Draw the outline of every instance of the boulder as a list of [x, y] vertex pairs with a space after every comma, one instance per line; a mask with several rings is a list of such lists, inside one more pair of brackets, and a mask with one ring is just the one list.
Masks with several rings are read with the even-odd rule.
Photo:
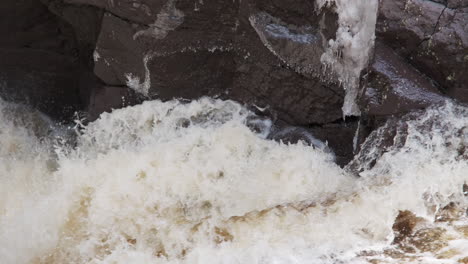
[[465, 72], [468, 72], [468, 64], [464, 57], [468, 51], [468, 29], [463, 21], [464, 17], [467, 13], [468, 0], [452, 1], [441, 0], [437, 1], [419, 0], [406, 1], [400, 0], [393, 1], [381, 0], [379, 6], [376, 30], [376, 41], [374, 58], [364, 81], [365, 92], [361, 98], [359, 105], [362, 111], [361, 124], [359, 128], [357, 150], [372, 131], [386, 123], [389, 118], [400, 118], [407, 113], [438, 104], [450, 97], [454, 98], [461, 102], [468, 102], [466, 95], [468, 84]]
[[429, 78], [423, 75], [387, 46], [378, 40], [375, 46], [375, 53], [373, 62], [370, 66], [367, 78], [366, 91], [360, 103], [360, 107], [365, 116], [382, 116], [399, 115], [407, 113], [414, 110], [423, 109], [429, 106], [443, 102], [447, 98], [438, 89]]
[[[337, 16], [330, 9], [316, 10], [314, 2], [302, 1], [216, 1], [191, 2], [170, 0], [162, 4], [140, 2], [145, 8], [133, 8], [130, 13], [123, 12], [128, 1], [115, 1], [111, 7], [107, 1], [67, 1], [70, 2], [92, 4], [106, 9], [95, 53], [95, 73], [105, 84], [113, 86], [128, 86], [148, 97], [169, 100], [175, 98], [193, 99], [208, 95], [256, 105], [260, 107], [271, 106], [279, 118], [293, 125], [321, 124], [341, 119], [344, 91], [337, 81], [325, 74], [320, 58], [329, 39], [335, 36]], [[136, 19], [145, 17], [145, 12], [150, 22]]]
[[468, 0], [444, 0], [439, 1], [419, 0], [408, 1], [404, 0], [381, 0], [380, 5], [376, 30], [377, 38], [392, 48], [418, 70], [435, 81], [442, 92], [462, 102], [468, 102], [468, 54]]
[[86, 110], [87, 114], [87, 120], [92, 121], [96, 120], [101, 113], [113, 111], [112, 110], [134, 105], [141, 102], [141, 97], [133, 91], [125, 87], [96, 86], [91, 92], [90, 100], [88, 106]]
[[10, 101], [28, 104], [57, 119], [69, 119], [80, 107], [79, 89], [78, 85], [80, 73], [76, 55], [76, 44], [73, 33], [73, 29], [67, 24], [49, 12], [47, 8], [38, 1], [30, 0], [19, 1], [5, 0], [0, 5], [0, 34], [3, 36], [0, 41], [0, 96]]

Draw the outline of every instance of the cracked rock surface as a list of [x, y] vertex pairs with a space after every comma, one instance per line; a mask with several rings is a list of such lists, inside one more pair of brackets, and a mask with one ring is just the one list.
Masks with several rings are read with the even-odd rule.
[[139, 12], [139, 18], [145, 18], [145, 9], [130, 8], [130, 1], [76, 1], [105, 8], [105, 12], [95, 54], [95, 73], [106, 85], [127, 86], [151, 98], [166, 100], [177, 98], [193, 99], [203, 96], [216, 96], [262, 107], [270, 106], [276, 112], [279, 118], [295, 125], [331, 122], [342, 118], [341, 108], [345, 92], [335, 79], [322, 77], [324, 71], [320, 59], [328, 40], [335, 36], [337, 15], [326, 9], [316, 12], [314, 2], [300, 1], [183, 1], [169, 0], [162, 3], [139, 1], [151, 10], [149, 20], [135, 19], [135, 12]]
[[463, 102], [468, 102], [468, 0], [440, 0], [436, 1], [422, 0], [380, 0], [379, 15], [377, 26], [377, 38], [380, 39], [408, 61], [415, 68], [435, 81], [440, 90], [444, 93]]

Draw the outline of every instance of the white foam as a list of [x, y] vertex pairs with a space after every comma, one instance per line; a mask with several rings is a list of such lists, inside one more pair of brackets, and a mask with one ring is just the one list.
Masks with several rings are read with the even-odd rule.
[[[26, 146], [41, 146], [36, 153], [1, 152], [3, 161], [0, 167], [3, 198], [0, 202], [0, 256], [3, 263], [29, 263], [34, 260], [44, 263], [338, 263], [363, 263], [364, 259], [356, 255], [363, 249], [376, 249], [388, 247], [393, 238], [392, 225], [399, 210], [409, 210], [432, 221], [433, 213], [428, 208], [454, 201], [467, 205], [460, 186], [468, 180], [466, 160], [457, 158], [459, 146], [468, 143], [464, 128], [468, 122], [467, 109], [449, 104], [441, 108], [430, 110], [420, 119], [409, 123], [409, 137], [403, 148], [393, 149], [382, 156], [373, 169], [363, 173], [363, 178], [357, 179], [333, 163], [331, 154], [303, 144], [287, 145], [265, 139], [264, 133], [256, 134], [248, 129], [246, 123], [251, 113], [237, 103], [206, 98], [186, 104], [176, 101], [166, 102], [154, 101], [104, 114], [96, 122], [89, 124], [79, 138], [76, 149], [59, 152], [58, 169], [50, 170], [45, 165], [51, 154], [49, 147], [28, 134], [13, 133], [18, 127], [0, 115], [0, 124], [8, 128], [6, 142], [15, 140]], [[423, 132], [420, 128], [438, 116], [444, 116], [441, 125]], [[460, 238], [450, 246], [456, 247], [465, 240]], [[461, 223], [468, 223], [467, 218], [460, 218]], [[424, 258], [436, 259], [426, 254]]]
[[[61, 201], [51, 201], [48, 194], [57, 192], [60, 186], [56, 181], [53, 172], [56, 168], [56, 164], [51, 141], [46, 138], [51, 129], [49, 121], [41, 114], [26, 107], [5, 102], [0, 97], [0, 258], [2, 263], [26, 263], [33, 256], [41, 253], [57, 242], [58, 236], [57, 227], [61, 225], [59, 213], [56, 206], [49, 207], [49, 203], [56, 205]], [[66, 208], [62, 213], [67, 213]]]
[[145, 55], [143, 59], [143, 65], [145, 70], [145, 74], [144, 79], [142, 82], [139, 77], [131, 73], [126, 73], [125, 76], [127, 80], [126, 81], [126, 85], [130, 88], [132, 89], [139, 94], [144, 95], [142, 96], [148, 97], [150, 88], [151, 88], [151, 76], [148, 64], [152, 57], [151, 55]]

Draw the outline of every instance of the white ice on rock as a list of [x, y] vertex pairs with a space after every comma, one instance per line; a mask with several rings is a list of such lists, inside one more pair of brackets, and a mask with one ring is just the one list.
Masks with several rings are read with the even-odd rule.
[[317, 3], [319, 9], [324, 6], [335, 6], [338, 17], [338, 21], [339, 27], [336, 33], [336, 38], [329, 41], [328, 48], [321, 58], [322, 62], [333, 70], [337, 75], [346, 90], [346, 93], [343, 108], [343, 116], [355, 116], [360, 115], [360, 110], [356, 103], [356, 99], [360, 91], [360, 74], [368, 65], [374, 45], [375, 33], [375, 28], [377, 16], [378, 0], [318, 0]]

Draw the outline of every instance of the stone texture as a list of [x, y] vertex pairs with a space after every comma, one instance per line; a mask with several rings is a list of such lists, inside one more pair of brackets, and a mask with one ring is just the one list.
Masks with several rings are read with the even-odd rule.
[[341, 120], [344, 91], [337, 81], [323, 68], [320, 58], [329, 39], [334, 38], [337, 27], [337, 15], [329, 9], [315, 10], [315, 1], [275, 0], [211, 0], [197, 1], [175, 0], [6, 0], [0, 3], [0, 32], [4, 37], [0, 39], [0, 95], [10, 100], [29, 104], [59, 119], [70, 119], [75, 111], [85, 110], [89, 121], [96, 119], [100, 113], [141, 102], [142, 98], [169, 100], [175, 98], [193, 99], [206, 96], [237, 100], [253, 108], [268, 108], [267, 118], [272, 118], [277, 126], [290, 132], [271, 136], [272, 139], [294, 142], [301, 139], [313, 144], [309, 136], [327, 142], [336, 155], [338, 164], [344, 165], [372, 131], [386, 123], [390, 128], [381, 136], [382, 150], [389, 146], [396, 132], [405, 129], [396, 123], [405, 114], [439, 103], [449, 96], [468, 103], [468, 27], [468, 0], [380, 0], [375, 56], [361, 83], [366, 92], [359, 103], [363, 114], [361, 118]]
[[364, 80], [365, 93], [359, 103], [362, 112], [361, 123], [358, 134], [358, 150], [369, 134], [377, 128], [385, 124], [388, 119], [398, 119], [407, 113], [440, 103], [450, 97], [462, 102], [468, 102], [468, 81], [466, 73], [468, 69], [468, 62], [465, 57], [468, 52], [468, 30], [465, 17], [468, 13], [466, 9], [468, 1], [445, 1], [413, 0], [409, 1], [397, 0], [381, 0], [376, 28], [376, 42], [374, 59]]
[[126, 85], [126, 74], [138, 75], [144, 77], [145, 72], [143, 64], [143, 49], [134, 41], [133, 37], [135, 30], [130, 24], [107, 12], [103, 17], [102, 28], [93, 57], [95, 62], [94, 72], [102, 81], [108, 85], [117, 85], [121, 86]]
[[68, 4], [85, 5], [90, 5], [104, 9], [109, 12], [113, 14], [126, 20], [138, 23], [145, 24], [150, 24], [156, 21], [158, 13], [163, 7], [166, 4], [167, 0], [64, 0], [64, 2]]
[[39, 0], [48, 7], [49, 11], [73, 28], [73, 35], [72, 37], [75, 41], [76, 47], [80, 61], [89, 71], [94, 67], [92, 56], [101, 28], [101, 24], [103, 13], [101, 9], [91, 6], [79, 6], [66, 4], [67, 1], [57, 0]]
[[134, 92], [126, 87], [119, 87], [99, 86], [92, 90], [89, 104], [87, 110], [88, 115], [87, 118], [88, 121], [93, 121], [97, 119], [99, 115], [105, 112], [109, 112], [114, 109], [119, 109], [124, 107], [133, 105], [141, 101], [139, 96]]
[[428, 78], [420, 73], [405, 61], [391, 49], [384, 44], [378, 41], [375, 47], [375, 54], [373, 62], [370, 67], [369, 75], [367, 78], [368, 82], [366, 86], [366, 91], [362, 101], [360, 103], [360, 107], [366, 116], [387, 116], [407, 113], [411, 111], [425, 108], [431, 105], [439, 103], [447, 99]]
[[[432, 105], [431, 108], [423, 110], [414, 110], [404, 115], [400, 115], [388, 116], [381, 120], [381, 124], [365, 138], [353, 160], [347, 164], [346, 169], [352, 173], [358, 175], [362, 172], [373, 168], [384, 154], [392, 155], [401, 151], [408, 147], [407, 141], [410, 136], [411, 142], [411, 146], [418, 145], [430, 149], [434, 149], [433, 155], [436, 160], [455, 161], [461, 161], [468, 160], [468, 150], [466, 147], [466, 142], [459, 138], [465, 138], [468, 133], [468, 127], [457, 120], [468, 116], [468, 109], [461, 104], [452, 101], [442, 103], [439, 105]], [[443, 138], [441, 142], [433, 141], [433, 137], [437, 138], [439, 136]], [[443, 147], [444, 151], [441, 156], [439, 148]], [[385, 162], [381, 165], [386, 166]]]
[[313, 146], [326, 152], [331, 152], [334, 154], [336, 163], [341, 166], [345, 166], [348, 162], [352, 160], [354, 155], [353, 141], [358, 125], [358, 120], [354, 119], [349, 119], [345, 122], [331, 123], [318, 126], [302, 127], [292, 126], [286, 123], [279, 121], [275, 122], [271, 133], [268, 138], [288, 144], [294, 144], [300, 141]]
[[176, 98], [192, 99], [207, 95], [236, 100], [248, 104], [255, 104], [262, 107], [271, 106], [280, 119], [296, 125], [331, 122], [342, 118], [341, 107], [343, 103], [344, 91], [337, 83], [324, 76], [320, 58], [327, 40], [333, 37], [336, 27], [336, 14], [326, 10], [317, 15], [313, 3], [284, 1], [232, 1], [204, 1], [203, 4], [185, 1], [167, 1], [160, 9], [153, 24], [141, 24], [128, 19], [106, 7], [109, 12], [104, 15], [101, 33], [97, 44], [95, 73], [108, 85], [126, 85], [153, 98], [165, 100]]
[[438, 85], [441, 91], [462, 102], [468, 102], [468, 54], [468, 1], [464, 0], [456, 1], [439, 1], [417, 0], [408, 1], [400, 0], [382, 0], [380, 3], [377, 27], [377, 37], [387, 44], [408, 61], [417, 69], [434, 80]]
[[74, 112], [78, 110], [80, 106], [78, 80], [79, 71], [74, 62], [70, 57], [52, 52], [25, 48], [9, 49], [4, 48], [0, 50], [0, 56], [2, 59], [0, 63], [0, 95], [6, 100], [30, 105], [51, 116], [58, 119], [73, 117]]
[[5, 0], [0, 3], [0, 33], [2, 37], [0, 41], [0, 87], [0, 95], [8, 100], [28, 104], [58, 119], [70, 118], [80, 106], [79, 89], [78, 85], [80, 76], [77, 61], [77, 50], [73, 30], [69, 25], [49, 12], [47, 8], [38, 1], [30, 0], [15, 1], [11, 0]]

